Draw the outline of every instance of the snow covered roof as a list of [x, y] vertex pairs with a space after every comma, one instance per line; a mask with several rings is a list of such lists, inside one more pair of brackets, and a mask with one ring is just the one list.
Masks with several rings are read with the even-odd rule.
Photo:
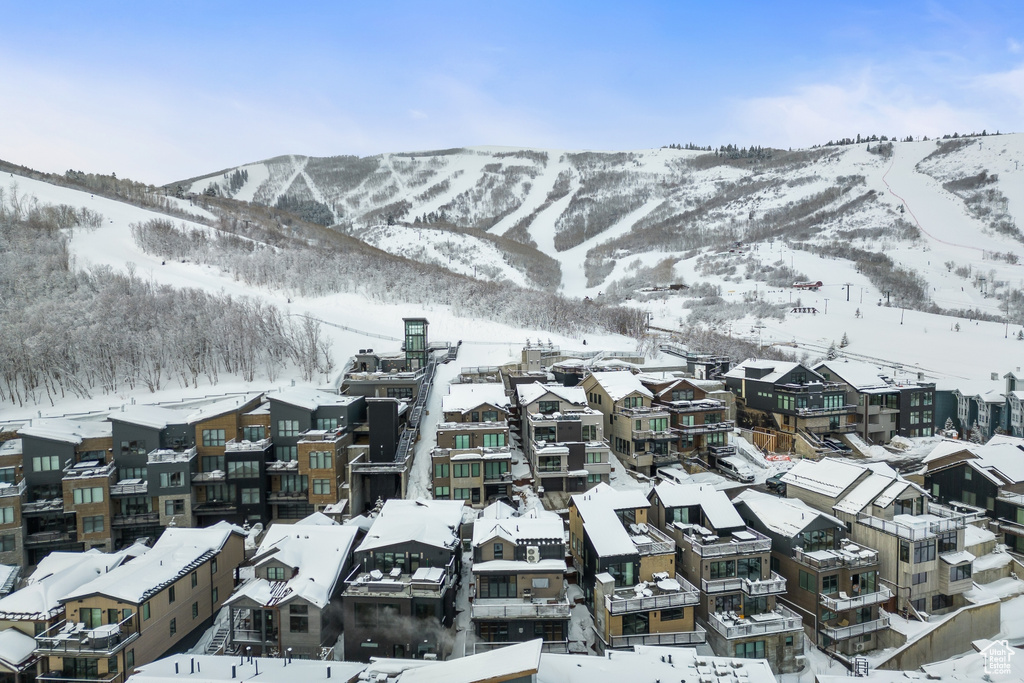
[[121, 410], [111, 412], [108, 416], [108, 420], [126, 423], [156, 429], [164, 429], [171, 424], [186, 424], [188, 415], [185, 411], [171, 409], [159, 406], [145, 405], [124, 406]]
[[474, 524], [472, 544], [477, 546], [496, 537], [500, 537], [513, 543], [518, 544], [525, 540], [544, 539], [550, 539], [560, 542], [564, 542], [564, 525], [559, 515], [551, 514], [533, 518], [529, 517], [501, 519], [493, 518], [479, 518]]
[[71, 592], [112, 570], [141, 551], [137, 546], [107, 555], [94, 549], [84, 552], [52, 552], [41, 560], [23, 588], [0, 599], [0, 620], [42, 620], [54, 617], [64, 610], [60, 600]]
[[789, 485], [798, 487], [833, 498], [837, 498], [852, 485], [859, 478], [865, 474], [866, 468], [830, 458], [826, 458], [819, 461], [801, 459], [782, 477], [782, 481]]
[[567, 566], [564, 559], [543, 559], [536, 562], [530, 562], [523, 560], [495, 560], [473, 563], [472, 569], [473, 573], [483, 573], [496, 572], [500, 573], [531, 572], [554, 572], [565, 573]]
[[820, 373], [826, 370], [860, 392], [867, 389], [888, 388], [892, 386], [892, 382], [887, 370], [867, 362], [844, 360], [826, 361], [816, 366], [814, 370]]
[[1024, 439], [1005, 435], [996, 435], [984, 445], [962, 441], [943, 440], [923, 459], [926, 464], [955, 453], [964, 452], [968, 465], [991, 480], [997, 485], [1024, 482]]
[[526, 406], [533, 403], [547, 394], [551, 394], [575, 406], [587, 406], [587, 399], [585, 391], [580, 387], [565, 387], [557, 383], [544, 384], [536, 382], [531, 384], [520, 384], [516, 388], [519, 405]]
[[362, 552], [413, 541], [437, 547], [451, 549], [459, 544], [459, 529], [462, 521], [465, 504], [461, 501], [391, 499], [386, 502], [367, 533], [366, 537], [355, 551]]
[[[341, 525], [319, 513], [293, 524], [273, 524], [267, 531], [251, 562], [257, 567], [273, 562], [278, 562], [297, 570], [287, 581], [273, 582], [260, 578], [249, 580], [230, 597], [229, 604], [245, 596], [262, 605], [278, 605], [299, 597], [320, 608], [326, 607], [335, 590], [359, 532], [358, 527]], [[329, 523], [316, 518], [318, 514]]]
[[696, 505], [700, 506], [708, 522], [716, 529], [721, 530], [745, 526], [744, 522], [725, 493], [708, 484], [680, 484], [673, 482], [665, 481], [655, 486], [654, 491], [667, 509], [671, 508]]
[[399, 683], [479, 683], [485, 681], [504, 681], [525, 678], [537, 673], [540, 666], [543, 640], [537, 639], [499, 648], [470, 656], [458, 658], [406, 670], [400, 675]]
[[[255, 657], [241, 661], [239, 657], [220, 655], [175, 654], [139, 666], [131, 677], [132, 683], [180, 683], [187, 678], [193, 683], [212, 683], [249, 681], [254, 680], [264, 683], [290, 683], [327, 680], [329, 670], [333, 681], [345, 682], [354, 680], [369, 666], [365, 663], [312, 659], [261, 658]], [[197, 670], [197, 674], [189, 674], [193, 663]]]
[[633, 393], [638, 393], [648, 398], [653, 398], [652, 392], [644, 386], [637, 376], [628, 371], [614, 371], [610, 372], [596, 372], [592, 374], [593, 378], [605, 391], [614, 403]]
[[294, 523], [294, 525], [301, 526], [338, 526], [339, 523], [321, 512], [314, 512], [305, 518]]
[[509, 405], [509, 400], [505, 393], [504, 385], [500, 383], [482, 383], [478, 384], [449, 384], [449, 393], [442, 397], [442, 412], [467, 412], [483, 404], [488, 404], [500, 408], [504, 408]]
[[33, 658], [36, 642], [34, 638], [15, 628], [10, 628], [0, 631], [0, 663], [15, 672], [23, 665]]
[[811, 507], [801, 500], [793, 498], [781, 498], [748, 488], [733, 500], [737, 503], [743, 503], [752, 515], [758, 519], [771, 531], [787, 538], [795, 537], [818, 518], [823, 518], [837, 526], [845, 528], [845, 524], [834, 516]]
[[[724, 376], [729, 378], [742, 379], [747, 377], [745, 369], [749, 368], [768, 372], [763, 376], [755, 379], [759, 381], [773, 383], [778, 381], [792, 370], [801, 366], [799, 362], [755, 359], [747, 359], [730, 369]], [[808, 369], [812, 376], [818, 376], [813, 370]]]
[[692, 683], [775, 683], [776, 679], [767, 660], [742, 659], [716, 656], [699, 653], [696, 647], [637, 646], [631, 651], [608, 651], [604, 657], [582, 655], [542, 654], [536, 683], [621, 683], [626, 680], [647, 683], [657, 681]]
[[362, 397], [334, 393], [313, 388], [299, 388], [294, 387], [266, 394], [268, 399], [312, 411], [322, 406], [346, 406], [355, 402]]
[[496, 501], [489, 505], [479, 512], [479, 516], [482, 520], [487, 519], [501, 520], [518, 517], [518, 510], [515, 508], [501, 501]]
[[21, 455], [23, 452], [23, 444], [22, 439], [19, 438], [15, 439], [10, 439], [0, 444], [0, 456]]
[[84, 439], [110, 437], [112, 433], [112, 426], [109, 422], [103, 421], [72, 420], [60, 419], [47, 419], [45, 420], [36, 420], [33, 425], [19, 429], [20, 435], [74, 444], [81, 444]]
[[584, 521], [587, 534], [599, 556], [617, 556], [634, 554], [638, 551], [629, 534], [616, 514], [616, 510], [644, 508], [649, 507], [649, 501], [640, 489], [614, 489], [602, 482], [583, 494], [572, 495], [571, 501]]
[[955, 565], [972, 562], [976, 559], [972, 553], [965, 551], [941, 554], [940, 557], [943, 561], [951, 565]]
[[263, 392], [251, 392], [226, 398], [209, 403], [192, 411], [187, 417], [187, 423], [192, 424], [204, 421], [209, 420], [222, 415], [234, 412], [243, 406], [261, 396]]
[[93, 595], [102, 595], [129, 603], [140, 603], [183, 576], [220, 551], [232, 533], [244, 536], [245, 532], [237, 526], [222, 521], [208, 528], [192, 528], [174, 527], [166, 529], [149, 552], [102, 575], [66, 594], [63, 598], [64, 602]]

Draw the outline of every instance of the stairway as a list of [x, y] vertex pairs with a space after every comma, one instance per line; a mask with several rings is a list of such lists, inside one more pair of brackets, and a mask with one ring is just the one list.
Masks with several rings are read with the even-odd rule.
[[222, 627], [218, 628], [206, 649], [205, 654], [212, 655], [220, 654], [223, 650], [229, 633], [229, 629], [226, 625]]

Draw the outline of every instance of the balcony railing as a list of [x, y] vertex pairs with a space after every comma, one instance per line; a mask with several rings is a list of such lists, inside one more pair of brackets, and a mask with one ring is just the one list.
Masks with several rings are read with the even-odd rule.
[[52, 681], [60, 683], [122, 683], [124, 673], [115, 673], [99, 674], [86, 678], [81, 677], [58, 670], [54, 671], [47, 671], [37, 675], [35, 680], [42, 681]]
[[146, 495], [148, 491], [148, 481], [126, 480], [110, 486], [110, 496], [127, 496]]
[[799, 615], [785, 607], [780, 605], [776, 607], [775, 611], [741, 618], [730, 613], [712, 613], [707, 617], [709, 625], [727, 639], [741, 638], [751, 636], [769, 634], [802, 629], [802, 620]]
[[822, 626], [821, 629], [830, 639], [837, 641], [841, 641], [885, 629], [889, 627], [889, 615], [884, 615], [878, 619], [867, 622], [841, 627], [834, 627]]
[[605, 597], [605, 607], [609, 614], [616, 615], [625, 613], [646, 611], [696, 605], [699, 601], [699, 594], [696, 588], [680, 575], [676, 574], [675, 580], [680, 586], [679, 590], [666, 591], [660, 589], [654, 583], [649, 590], [658, 592], [649, 596], [643, 595], [637, 596], [634, 591], [619, 591]]
[[226, 481], [226, 473], [222, 470], [214, 470], [209, 472], [198, 472], [192, 475], [191, 482], [195, 484], [218, 483]]
[[528, 599], [507, 598], [509, 599], [478, 599], [473, 602], [471, 610], [471, 616], [473, 620], [486, 619], [569, 619], [571, 607], [567, 599], [563, 598], [559, 601], [551, 603], [544, 601], [535, 602]]
[[805, 552], [801, 547], [795, 547], [793, 556], [796, 561], [812, 568], [820, 570], [841, 567], [853, 568], [874, 565], [878, 563], [878, 551], [844, 540], [839, 550], [818, 551], [811, 553]]
[[753, 554], [763, 552], [769, 552], [771, 548], [771, 539], [747, 527], [746, 532], [756, 537], [752, 540], [745, 540], [739, 541], [732, 538], [722, 539], [716, 536], [703, 536], [693, 533], [689, 534], [685, 537], [690, 543], [694, 552], [703, 557], [718, 557], [730, 555]]
[[195, 505], [192, 511], [196, 514], [202, 515], [211, 514], [232, 513], [238, 510], [235, 503], [230, 501], [215, 501], [206, 501]]
[[860, 512], [857, 517], [857, 522], [896, 536], [913, 541], [924, 540], [942, 532], [965, 528], [966, 522], [963, 516], [936, 520], [912, 526], [899, 522], [879, 518]]
[[701, 579], [701, 589], [708, 594], [713, 594], [738, 591], [742, 589], [742, 579], [735, 577], [720, 579]]
[[39, 500], [27, 503], [22, 506], [22, 514], [42, 513], [51, 512], [63, 512], [64, 503], [62, 498], [55, 498], [53, 499]]
[[231, 632], [231, 640], [235, 643], [253, 643], [258, 644], [269, 643], [278, 644], [278, 633], [274, 631], [269, 632], [264, 635], [260, 630], [241, 628], [233, 628]]
[[148, 454], [148, 463], [163, 463], [186, 462], [190, 461], [195, 457], [197, 452], [195, 446], [183, 451], [177, 451], [168, 449], [154, 450]]
[[745, 594], [752, 596], [760, 596], [786, 593], [786, 579], [777, 573], [772, 571], [770, 578], [753, 580], [748, 578], [742, 579], [742, 589]]
[[857, 406], [853, 404], [846, 404], [836, 407], [801, 407], [795, 408], [795, 413], [800, 416], [804, 417], [819, 416], [837, 414], [847, 414], [856, 412]]
[[659, 440], [674, 440], [677, 434], [670, 428], [663, 430], [654, 430], [650, 429], [642, 430], [632, 430], [632, 441]]
[[119, 515], [114, 516], [112, 522], [112, 527], [119, 528], [133, 526], [150, 525], [159, 523], [159, 514], [156, 512], [147, 512], [143, 513], [138, 513]]
[[675, 429], [679, 432], [686, 435], [712, 433], [731, 431], [735, 425], [734, 421], [730, 420], [707, 424], [683, 425], [678, 425]]
[[308, 491], [272, 491], [267, 494], [267, 500], [270, 502], [285, 502], [304, 501], [308, 499]]
[[[631, 539], [640, 555], [655, 555], [675, 552], [675, 543], [673, 539], [654, 527], [649, 525], [636, 525], [635, 532], [632, 524], [629, 531]], [[643, 540], [645, 538], [651, 540]]]
[[952, 502], [948, 505], [944, 505], [930, 501], [928, 504], [928, 512], [933, 515], [949, 519], [956, 518], [961, 518], [967, 523], [985, 520], [987, 517], [985, 509], [958, 502]]
[[77, 540], [77, 532], [67, 531], [57, 531], [39, 532], [28, 534], [25, 539], [25, 545], [37, 545], [61, 542], [71, 542]]
[[0, 484], [0, 498], [19, 496], [25, 492], [26, 488], [26, 480], [23, 479], [16, 484], [4, 483]]
[[57, 624], [36, 637], [36, 653], [42, 655], [65, 656], [74, 656], [80, 654], [109, 657], [139, 637], [137, 621], [134, 614], [117, 623], [101, 625], [91, 628], [85, 628], [84, 624], [64, 621]]
[[635, 645], [656, 645], [660, 646], [681, 645], [694, 645], [706, 643], [706, 630], [698, 625], [695, 631], [624, 635], [612, 635], [609, 646], [614, 649], [631, 647]]
[[892, 597], [892, 591], [887, 587], [883, 585], [879, 591], [852, 596], [847, 596], [843, 593], [839, 593], [838, 597], [823, 594], [819, 596], [821, 604], [830, 611], [839, 612], [858, 608], [887, 601]]

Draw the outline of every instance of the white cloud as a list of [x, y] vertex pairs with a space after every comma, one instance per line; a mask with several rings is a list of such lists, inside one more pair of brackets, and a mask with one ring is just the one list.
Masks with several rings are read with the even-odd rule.
[[1010, 37], [1007, 42], [1007, 47], [1009, 51], [1014, 54], [1020, 54], [1024, 48], [1021, 43], [1016, 40]]

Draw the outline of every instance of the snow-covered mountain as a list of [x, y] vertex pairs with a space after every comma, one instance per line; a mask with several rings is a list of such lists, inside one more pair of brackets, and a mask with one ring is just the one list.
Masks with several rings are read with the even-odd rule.
[[[186, 192], [207, 192], [291, 210], [326, 225], [333, 225], [383, 250], [478, 277], [562, 291], [576, 297], [610, 294], [626, 299], [645, 287], [681, 282], [720, 288], [722, 292], [791, 285], [796, 280], [821, 280], [828, 287], [868, 285], [913, 308], [974, 309], [999, 317], [1007, 306], [1000, 296], [1020, 287], [1017, 264], [1024, 253], [1017, 217], [1024, 209], [1024, 135], [1016, 134], [911, 142], [870, 142], [793, 151], [753, 149], [709, 151], [670, 149], [599, 153], [483, 147], [365, 157], [279, 157], [172, 185]], [[509, 244], [521, 244], [512, 256]]]

